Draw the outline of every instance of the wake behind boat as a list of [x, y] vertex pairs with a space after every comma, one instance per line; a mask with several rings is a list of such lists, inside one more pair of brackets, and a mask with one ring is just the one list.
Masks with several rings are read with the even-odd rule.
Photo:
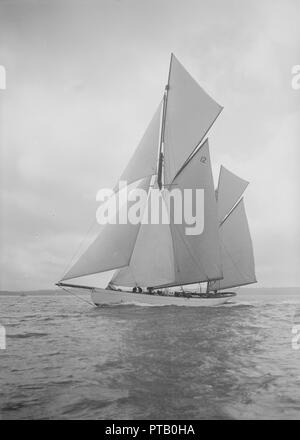
[[[234, 296], [234, 292], [220, 292], [223, 290], [256, 282], [252, 243], [242, 195], [248, 183], [222, 166], [220, 172], [217, 190], [214, 186], [207, 134], [223, 108], [205, 92], [172, 54], [169, 71], [168, 82], [165, 88], [162, 100], [137, 148], [119, 180], [127, 185], [126, 190], [135, 184], [135, 191], [147, 193], [143, 203], [139, 205], [140, 219], [135, 222], [116, 222], [106, 224], [96, 239], [56, 285], [62, 287], [90, 289], [93, 303], [98, 306], [127, 303], [154, 305], [212, 306], [224, 303]], [[101, 273], [110, 275], [110, 281], [106, 289], [83, 285], [79, 282], [84, 277]], [[191, 208], [194, 193], [196, 196], [196, 214], [191, 223], [185, 211], [178, 222], [178, 214], [181, 208]], [[154, 201], [157, 195], [168, 221], [152, 221], [157, 205]], [[206, 283], [206, 294], [187, 292], [185, 285]], [[120, 185], [114, 189], [114, 196], [120, 200], [122, 192]], [[125, 215], [131, 210], [125, 203]], [[177, 205], [177, 211], [172, 210], [172, 202]], [[119, 205], [119, 216], [124, 208]]]

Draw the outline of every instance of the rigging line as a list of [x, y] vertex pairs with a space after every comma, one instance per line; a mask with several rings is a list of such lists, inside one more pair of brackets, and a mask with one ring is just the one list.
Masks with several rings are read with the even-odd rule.
[[156, 166], [156, 170], [154, 174], [158, 176], [159, 166], [161, 154], [161, 146], [162, 130], [163, 112], [164, 100], [164, 96], [163, 98], [160, 102], [161, 109], [160, 112], [160, 121], [159, 126], [158, 141], [157, 160], [156, 159], [157, 164]]
[[[61, 289], [74, 296], [84, 302], [88, 303], [90, 305], [95, 306], [95, 304], [90, 301], [87, 300], [81, 297], [70, 290], [65, 288], [65, 287], [60, 286]], [[93, 290], [92, 288], [91, 290]]]
[[171, 72], [173, 59], [173, 53], [171, 53], [169, 68], [168, 75], [168, 81], [164, 91], [163, 101], [163, 105], [161, 119], [160, 130], [160, 134], [158, 154], [158, 167], [157, 171], [159, 188], [161, 191], [162, 183], [165, 184], [165, 165], [164, 161], [165, 147], [165, 136], [166, 122], [167, 114], [168, 98], [170, 83]]
[[164, 125], [163, 130], [164, 128], [163, 135], [163, 143], [165, 143], [165, 130], [166, 124], [167, 110], [169, 94], [170, 84], [171, 73], [173, 60], [174, 55], [171, 53], [169, 68], [167, 85], [166, 86], [166, 93], [165, 112]]
[[221, 227], [234, 211], [243, 200], [243, 194], [242, 194], [235, 204], [232, 207], [229, 211], [228, 213], [220, 223], [219, 225], [219, 229]]
[[[203, 138], [197, 145], [197, 146], [193, 151], [188, 158], [181, 167], [176, 174], [173, 180], [174, 182], [176, 179], [192, 161], [206, 143], [208, 143], [209, 138], [204, 138], [206, 139], [202, 142]], [[209, 155], [210, 157], [210, 153], [209, 151]]]
[[[175, 156], [173, 147], [174, 143], [174, 138], [172, 126], [173, 125], [169, 124], [171, 126], [167, 126], [166, 129], [167, 137], [169, 142], [167, 143], [166, 144], [168, 148], [167, 150], [168, 152], [169, 162], [169, 166], [172, 162], [172, 169], [170, 165], [167, 171], [168, 171], [170, 175], [173, 168], [175, 171], [176, 169]], [[169, 185], [172, 184], [175, 179], [174, 177], [169, 183]]]
[[[207, 139], [206, 136], [214, 124], [216, 120], [220, 114], [223, 109], [223, 107], [220, 107], [220, 109], [217, 115], [202, 137], [196, 145], [186, 160], [182, 166], [178, 171], [174, 178], [175, 179], [183, 170], [198, 152], [201, 149]], [[202, 140], [205, 139], [204, 141]]]

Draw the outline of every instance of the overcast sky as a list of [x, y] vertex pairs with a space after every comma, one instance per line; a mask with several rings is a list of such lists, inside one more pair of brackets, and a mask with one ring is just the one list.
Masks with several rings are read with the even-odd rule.
[[0, 90], [1, 218], [0, 229], [1, 289], [28, 289], [49, 288], [60, 278], [95, 218], [97, 206], [95, 198], [98, 188], [114, 186], [161, 99], [167, 77], [170, 53], [174, 53], [192, 75], [224, 108], [210, 135], [210, 144], [216, 184], [220, 163], [251, 183], [244, 196], [253, 239], [257, 276], [260, 286], [300, 285], [299, 194], [300, 92], [291, 88], [291, 67], [300, 63], [299, 0], [81, 0], [0, 0], [0, 64], [5, 66], [7, 74], [7, 89]]

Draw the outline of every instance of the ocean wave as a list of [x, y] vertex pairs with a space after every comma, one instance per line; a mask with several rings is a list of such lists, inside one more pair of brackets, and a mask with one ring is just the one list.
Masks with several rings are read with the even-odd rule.
[[[3, 418], [18, 419], [62, 418], [69, 419], [159, 419], [249, 418], [254, 417], [293, 418], [300, 417], [299, 364], [300, 350], [293, 350], [291, 329], [300, 313], [283, 294], [281, 303], [277, 301], [280, 296], [268, 294], [263, 298], [246, 292], [230, 302], [212, 307], [191, 307], [168, 305], [128, 304], [110, 305], [105, 309], [83, 305], [74, 299], [60, 297], [56, 303], [41, 298], [25, 302], [19, 308], [13, 301], [14, 309], [1, 305], [1, 324], [5, 325], [9, 316], [15, 314], [12, 323], [18, 322], [18, 327], [7, 326], [7, 337], [12, 339], [2, 357], [1, 379], [3, 383], [0, 406], [4, 407]], [[22, 321], [23, 316], [32, 316], [34, 312], [39, 321], [43, 315], [48, 322]]]
[[44, 337], [48, 336], [48, 333], [47, 333], [29, 332], [28, 333], [12, 334], [7, 334], [8, 339], [9, 338], [16, 339], [20, 339], [36, 337]]
[[246, 302], [228, 302], [223, 304], [221, 304], [214, 307], [224, 307], [229, 308], [233, 307], [240, 308], [252, 308], [256, 306], [252, 303]]
[[88, 413], [93, 410], [99, 410], [108, 406], [115, 402], [114, 401], [110, 399], [105, 400], [95, 399], [83, 398], [73, 403], [62, 408], [62, 414], [65, 415], [70, 415], [74, 413], [81, 413], [82, 415], [82, 412], [88, 411]]

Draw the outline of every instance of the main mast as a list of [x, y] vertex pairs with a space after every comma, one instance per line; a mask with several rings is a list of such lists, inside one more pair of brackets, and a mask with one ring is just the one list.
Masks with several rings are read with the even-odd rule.
[[171, 54], [170, 64], [169, 68], [168, 81], [167, 85], [165, 87], [163, 99], [163, 105], [161, 123], [160, 140], [159, 145], [158, 158], [157, 177], [157, 181], [159, 189], [161, 190], [164, 185], [164, 176], [163, 172], [164, 162], [164, 145], [165, 129], [165, 125], [167, 106], [168, 95], [169, 87], [169, 83], [171, 70], [172, 60], [173, 54]]

